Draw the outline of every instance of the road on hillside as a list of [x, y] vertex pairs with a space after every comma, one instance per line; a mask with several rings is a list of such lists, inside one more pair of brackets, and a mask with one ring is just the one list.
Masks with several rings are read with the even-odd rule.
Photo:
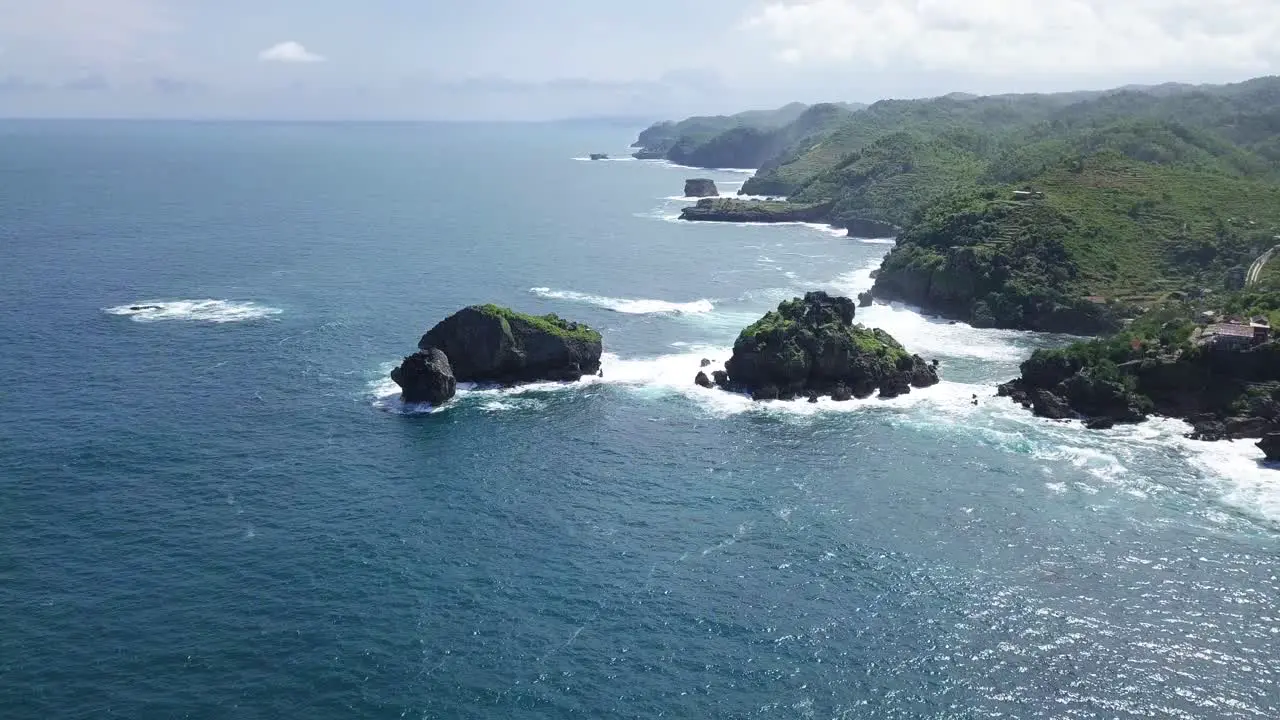
[[1246, 278], [1246, 287], [1254, 285], [1259, 278], [1262, 271], [1275, 252], [1280, 248], [1280, 244], [1268, 250], [1261, 255], [1253, 262], [1248, 271]]

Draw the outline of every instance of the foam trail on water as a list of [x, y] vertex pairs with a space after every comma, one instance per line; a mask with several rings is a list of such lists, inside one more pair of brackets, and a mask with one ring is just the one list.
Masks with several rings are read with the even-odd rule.
[[181, 321], [192, 321], [218, 323], [240, 322], [260, 319], [280, 314], [282, 310], [253, 303], [211, 299], [200, 300], [146, 301], [102, 309], [105, 314], [125, 316], [136, 322]]
[[897, 241], [896, 238], [855, 238], [860, 242], [865, 244], [882, 245], [895, 245]]
[[542, 298], [564, 300], [588, 304], [626, 314], [699, 314], [711, 312], [716, 308], [711, 300], [701, 299], [684, 303], [652, 299], [615, 298], [563, 290], [555, 290], [544, 287], [530, 288], [530, 293]]

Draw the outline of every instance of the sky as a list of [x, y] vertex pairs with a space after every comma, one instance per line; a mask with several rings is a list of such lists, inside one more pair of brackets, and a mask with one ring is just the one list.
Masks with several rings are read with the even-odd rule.
[[607, 116], [658, 118], [779, 106], [790, 101], [871, 101], [891, 97], [924, 97], [959, 91], [979, 94], [1109, 88], [1134, 83], [1237, 81], [1280, 72], [1280, 0], [647, 0], [640, 2], [565, 0], [0, 0], [0, 116], [345, 119], [535, 120]]

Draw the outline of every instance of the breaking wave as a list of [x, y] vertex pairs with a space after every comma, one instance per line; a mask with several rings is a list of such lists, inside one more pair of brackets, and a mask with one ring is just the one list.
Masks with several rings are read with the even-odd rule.
[[200, 300], [147, 301], [103, 309], [106, 314], [127, 317], [136, 322], [187, 321], [218, 323], [242, 322], [261, 319], [280, 314], [282, 310], [249, 302], [204, 299]]
[[546, 287], [536, 287], [529, 290], [532, 294], [541, 298], [563, 300], [587, 304], [626, 314], [699, 314], [712, 312], [715, 308], [711, 300], [701, 299], [684, 303], [650, 299], [635, 299], [606, 297], [571, 291], [554, 290]]

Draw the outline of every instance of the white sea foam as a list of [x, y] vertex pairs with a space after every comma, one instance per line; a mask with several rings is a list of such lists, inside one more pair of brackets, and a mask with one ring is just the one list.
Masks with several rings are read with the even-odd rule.
[[[1122, 425], [1107, 431], [1088, 430], [1079, 422], [1056, 422], [1039, 418], [1003, 399], [989, 401], [997, 420], [1026, 428], [1022, 434], [1033, 441], [1031, 455], [1039, 459], [1064, 462], [1108, 484], [1119, 486], [1135, 497], [1148, 497], [1164, 488], [1168, 479], [1148, 476], [1145, 469], [1151, 452], [1170, 454], [1170, 458], [1184, 458], [1196, 479], [1224, 504], [1253, 517], [1280, 524], [1280, 482], [1276, 481], [1277, 471], [1264, 463], [1264, 455], [1251, 440], [1224, 442], [1203, 442], [1186, 439], [1192, 427], [1182, 420], [1156, 417], [1140, 424]], [[1097, 490], [1076, 486], [1077, 490], [1091, 494]]]
[[[603, 384], [625, 387], [642, 395], [655, 396], [681, 395], [696, 402], [712, 414], [723, 416], [752, 412], [790, 416], [811, 416], [829, 413], [857, 412], [875, 408], [901, 410], [923, 403], [934, 403], [970, 407], [970, 386], [956, 383], [945, 383], [888, 400], [874, 397], [837, 403], [828, 397], [820, 398], [818, 403], [810, 403], [806, 400], [756, 402], [746, 395], [699, 387], [693, 381], [699, 370], [710, 374], [721, 369], [733, 350], [729, 347], [706, 345], [684, 345], [680, 353], [648, 358], [623, 359], [607, 353], [602, 359]], [[712, 363], [706, 367], [701, 366], [701, 359], [709, 359]]]
[[282, 310], [250, 302], [204, 299], [202, 300], [144, 301], [103, 309], [106, 314], [130, 317], [134, 322], [189, 321], [220, 323], [240, 322], [260, 319], [280, 314]]
[[1225, 502], [1248, 513], [1262, 517], [1274, 523], [1280, 523], [1280, 472], [1264, 463], [1265, 455], [1257, 448], [1254, 439], [1228, 442], [1200, 442], [1179, 438], [1183, 448], [1190, 452], [1193, 465], [1213, 478]]
[[895, 245], [898, 239], [894, 238], [855, 238], [861, 243], [877, 245]]
[[554, 290], [544, 287], [530, 288], [530, 293], [543, 298], [563, 300], [588, 304], [626, 314], [695, 314], [708, 313], [716, 309], [712, 301], [704, 299], [687, 302], [675, 302], [652, 299], [639, 299], [615, 298], [563, 290]]
[[428, 403], [407, 403], [402, 400], [400, 387], [390, 379], [390, 373], [396, 364], [390, 363], [381, 367], [378, 377], [369, 383], [368, 394], [374, 407], [394, 414], [407, 415], [418, 415], [439, 413], [456, 406], [473, 405], [486, 412], [499, 412], [515, 410], [542, 409], [546, 403], [534, 396], [545, 393], [572, 391], [598, 383], [601, 379], [592, 375], [575, 382], [541, 382], [524, 384], [512, 387], [480, 386], [473, 383], [459, 383], [455, 397], [444, 405], [434, 406]]

